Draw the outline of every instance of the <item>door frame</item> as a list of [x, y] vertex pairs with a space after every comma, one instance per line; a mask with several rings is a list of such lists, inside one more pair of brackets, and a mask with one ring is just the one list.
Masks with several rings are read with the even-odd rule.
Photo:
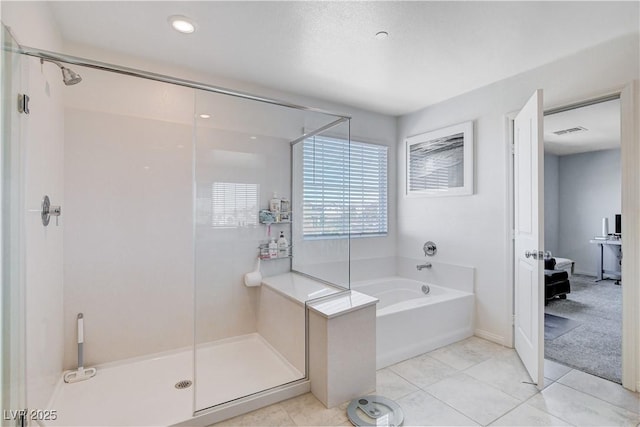
[[[640, 391], [640, 315], [636, 308], [640, 306], [640, 265], [633, 261], [624, 263], [624, 259], [631, 260], [640, 260], [640, 170], [637, 166], [640, 162], [640, 81], [634, 80], [624, 85], [605, 92], [586, 94], [568, 101], [545, 107], [545, 111], [576, 106], [592, 101], [616, 95], [620, 97], [621, 149], [621, 171], [622, 227], [625, 231], [625, 237], [622, 244], [623, 260], [621, 271], [624, 281], [622, 292], [622, 386], [632, 391]], [[513, 123], [517, 111], [504, 115], [505, 147], [505, 154], [507, 165], [507, 170], [505, 210], [506, 214], [505, 229], [507, 255], [505, 269], [505, 273], [511, 285], [507, 286], [505, 319], [511, 326], [511, 332], [506, 334], [507, 345], [513, 348], [515, 331], [514, 326], [515, 304], [514, 277], [514, 192]]]

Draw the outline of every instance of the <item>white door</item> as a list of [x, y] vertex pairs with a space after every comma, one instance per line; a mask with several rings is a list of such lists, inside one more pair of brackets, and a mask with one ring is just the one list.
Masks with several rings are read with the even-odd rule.
[[542, 90], [537, 90], [517, 115], [514, 124], [514, 218], [515, 226], [514, 241], [515, 317], [515, 347], [533, 382], [537, 383], [540, 389], [543, 385], [544, 337], [544, 287], [543, 242], [544, 219], [543, 132]]

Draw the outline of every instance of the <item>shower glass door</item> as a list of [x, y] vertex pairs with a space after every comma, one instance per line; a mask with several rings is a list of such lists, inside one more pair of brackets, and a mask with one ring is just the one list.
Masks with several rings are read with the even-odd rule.
[[95, 376], [80, 383], [62, 384], [51, 406], [59, 410], [58, 425], [170, 425], [189, 419], [193, 413], [191, 381], [193, 370], [193, 239], [192, 156], [194, 90], [189, 88], [92, 69], [73, 66], [83, 79], [79, 84], [65, 88], [64, 157], [64, 201], [60, 225], [64, 233], [64, 370], [75, 370], [77, 366], [76, 320], [79, 312], [84, 316], [84, 367], [98, 369]]
[[[295, 181], [303, 177], [292, 170], [293, 142], [300, 141], [304, 131], [318, 129], [337, 119], [329, 115], [198, 90], [196, 94], [195, 169], [195, 412], [296, 382], [306, 377], [305, 347], [306, 336], [304, 302], [283, 296], [281, 290], [266, 290], [258, 276], [291, 281], [292, 263], [299, 257], [304, 259], [304, 246], [296, 247], [295, 224], [299, 215]], [[254, 272], [249, 282], [252, 286], [245, 285], [245, 274]], [[348, 262], [348, 250], [342, 252]]]
[[21, 118], [17, 108], [18, 95], [22, 87], [21, 56], [15, 53], [18, 45], [2, 24], [2, 51], [0, 71], [2, 90], [1, 126], [2, 138], [2, 150], [0, 155], [2, 180], [1, 194], [2, 202], [1, 216], [2, 264], [1, 269], [2, 281], [1, 312], [2, 336], [0, 343], [2, 355], [2, 368], [0, 372], [2, 384], [2, 401], [3, 425], [14, 424], [17, 410], [24, 409], [26, 405], [25, 387], [24, 308], [24, 261], [22, 257], [23, 227], [22, 191], [23, 181], [22, 163], [23, 159], [20, 142]]

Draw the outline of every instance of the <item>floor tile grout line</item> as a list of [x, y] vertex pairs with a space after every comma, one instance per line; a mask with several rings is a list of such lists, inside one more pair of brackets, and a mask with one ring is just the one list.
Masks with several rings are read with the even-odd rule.
[[487, 426], [488, 426], [500, 419], [506, 416], [510, 413], [514, 411], [518, 408], [526, 403], [526, 401], [523, 401], [510, 410], [494, 419], [490, 422], [484, 425]]
[[525, 400], [522, 400], [514, 396], [508, 394], [502, 390], [496, 385], [487, 382], [483, 380], [477, 378], [472, 375], [468, 374], [465, 369], [465, 371], [461, 371], [461, 372], [475, 380], [480, 382], [494, 389], [499, 391], [504, 394], [517, 400], [521, 402], [523, 402], [540, 393], [542, 391], [539, 389], [537, 389], [536, 393], [529, 397], [525, 398]]
[[292, 425], [299, 426], [296, 422], [291, 416], [287, 410], [283, 408], [288, 418], [291, 422]]
[[[420, 386], [414, 383], [407, 378], [406, 378], [399, 373], [392, 369], [393, 365], [380, 369], [388, 369], [393, 373], [408, 383], [412, 386], [417, 388], [418, 390], [413, 391], [408, 393], [407, 394], [402, 396], [397, 399], [394, 400], [397, 400], [403, 398], [417, 391], [422, 390]], [[376, 386], [376, 392], [377, 390], [377, 384]], [[377, 371], [376, 371], [376, 377], [377, 375]]]
[[[493, 422], [505, 415], [526, 402], [535, 396], [541, 393], [541, 390], [539, 389], [531, 396], [522, 400], [516, 397], [510, 395], [506, 393], [494, 385], [486, 382], [480, 379], [474, 377], [465, 372], [465, 371], [474, 367], [491, 359], [499, 360], [494, 355], [491, 358], [463, 370], [459, 370], [456, 374], [451, 375], [435, 383], [429, 385], [429, 387], [447, 379], [453, 376], [461, 373], [483, 384], [488, 386], [493, 389], [498, 391], [505, 395], [514, 399], [518, 401], [518, 404], [513, 408], [509, 410], [505, 413], [499, 416], [491, 422]], [[475, 419], [470, 416], [463, 413], [431, 393], [427, 390], [420, 387], [421, 390], [428, 394], [449, 407], [480, 425], [487, 425], [491, 423], [484, 424]], [[544, 411], [542, 411], [547, 413], [553, 417], [554, 415]]]
[[[575, 391], [580, 392], [587, 395], [597, 399], [603, 402], [624, 410], [634, 413], [640, 416], [640, 407], [638, 411], [633, 411], [626, 408], [618, 405], [612, 402], [607, 401], [599, 397], [584, 390], [579, 389], [568, 384], [563, 383], [558, 380], [556, 382]], [[618, 384], [605, 379], [604, 379], [602, 380], [608, 381], [614, 384]], [[559, 378], [559, 379], [564, 378], [568, 373]], [[623, 390], [628, 391], [628, 390], [623, 388]], [[584, 373], [588, 375], [592, 374]], [[578, 370], [578, 372], [583, 372], [581, 371]], [[597, 377], [601, 379], [603, 378]], [[621, 385], [618, 386], [622, 387]]]
[[[444, 362], [429, 356], [427, 352], [425, 355], [456, 370], [457, 372], [441, 379], [427, 386], [430, 387], [438, 383], [461, 373], [494, 389], [522, 403], [541, 392], [539, 390], [532, 396], [523, 400], [509, 395], [494, 385], [484, 381], [466, 373], [466, 371], [481, 364], [493, 359], [498, 360], [500, 359], [496, 356], [491, 356], [487, 359], [470, 366], [462, 370], [454, 367]], [[395, 373], [406, 381], [432, 396], [438, 400], [446, 404], [446, 403], [430, 393], [419, 385], [414, 383], [408, 378], [406, 378], [394, 370], [391, 365], [389, 368]], [[447, 404], [450, 407], [455, 410], [456, 409]], [[475, 420], [474, 420], [472, 421], [482, 424]], [[471, 417], [467, 416], [467, 418], [472, 419]]]
[[[389, 367], [394, 373], [420, 390], [427, 391], [422, 388], [422, 387], [411, 380], [411, 379], [407, 378], [401, 374], [392, 369], [393, 365]], [[447, 376], [429, 385], [430, 386], [459, 373], [463, 372], [455, 368], [451, 369], [456, 369], [456, 373]], [[406, 360], [410, 360], [412, 359], [408, 359]], [[401, 363], [403, 362], [398, 362]]]
[[448, 366], [461, 372], [465, 370], [469, 369], [487, 361], [488, 360], [494, 357], [495, 356], [489, 356], [488, 359], [482, 360], [478, 362], [473, 363], [473, 364], [462, 369], [456, 367], [442, 360], [429, 356], [433, 359]]
[[[559, 419], [564, 422], [570, 425], [570, 426], [574, 426], [576, 425], [568, 421], [562, 417], [551, 413], [528, 403], [530, 401], [534, 398], [539, 394], [542, 395], [542, 391], [544, 391], [545, 390], [540, 390], [537, 394], [532, 396], [523, 403], [525, 403], [534, 408], [549, 415]], [[553, 385], [554, 384], [552, 384], [548, 387], [544, 388], [547, 389]]]
[[[570, 389], [586, 396], [591, 397], [598, 400], [606, 405], [610, 405], [614, 407], [633, 414], [638, 416], [635, 418], [640, 418], [640, 413], [636, 413], [625, 408], [623, 408], [605, 400], [601, 399], [598, 397], [572, 387], [557, 381], [556, 380], [556, 384]], [[557, 415], [551, 414], [555, 417], [560, 419], [565, 422], [569, 422], [563, 418]]]
[[426, 353], [423, 355], [425, 356], [432, 360], [436, 362], [441, 363], [452, 369], [455, 369], [456, 371], [460, 371], [460, 369], [448, 363], [430, 355], [433, 352], [444, 348], [446, 348], [449, 346], [444, 346], [446, 347], [441, 347], [438, 349], [432, 351], [432, 352]]
[[435, 399], [459, 414], [479, 425], [483, 426], [484, 424], [476, 420], [470, 416], [465, 414], [456, 408], [452, 406], [446, 402], [440, 399], [431, 393], [426, 390], [421, 389], [423, 392]]

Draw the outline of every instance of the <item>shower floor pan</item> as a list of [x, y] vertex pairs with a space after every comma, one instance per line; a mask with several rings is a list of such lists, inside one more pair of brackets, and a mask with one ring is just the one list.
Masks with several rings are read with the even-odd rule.
[[196, 358], [197, 371], [195, 384], [184, 388], [176, 388], [176, 384], [184, 380], [193, 380], [193, 353], [190, 349], [100, 366], [96, 376], [88, 380], [70, 384], [60, 382], [49, 409], [56, 410], [58, 418], [45, 424], [55, 426], [133, 426], [170, 425], [189, 420], [193, 412], [194, 386], [196, 409], [203, 409], [299, 379], [304, 376], [289, 363], [258, 334], [250, 334], [208, 344], [198, 347]]

